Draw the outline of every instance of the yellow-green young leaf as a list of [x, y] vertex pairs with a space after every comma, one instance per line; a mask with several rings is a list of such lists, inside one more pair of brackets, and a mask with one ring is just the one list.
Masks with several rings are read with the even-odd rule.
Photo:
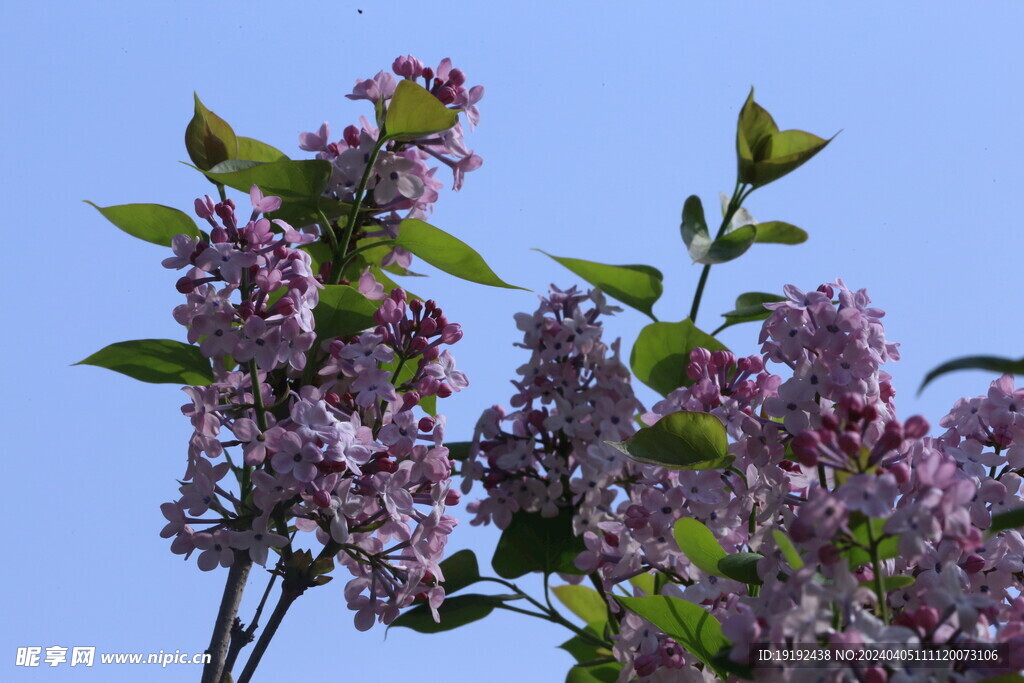
[[652, 307], [662, 293], [662, 274], [657, 270], [647, 265], [628, 265], [616, 266], [566, 257], [560, 257], [549, 254], [539, 249], [535, 249], [551, 258], [608, 295], [654, 318]]
[[655, 586], [655, 576], [650, 573], [645, 573], [633, 577], [628, 581], [634, 586], [638, 588], [648, 595], [653, 595], [656, 593]]
[[797, 130], [788, 130], [772, 134], [755, 153], [755, 162], [748, 182], [755, 187], [763, 186], [788, 174], [812, 158], [830, 142], [813, 134]]
[[384, 133], [387, 139], [398, 139], [411, 140], [450, 129], [458, 122], [458, 115], [456, 111], [448, 109], [433, 95], [421, 86], [409, 80], [401, 80], [398, 84], [389, 105], [385, 118]]
[[270, 145], [251, 138], [240, 136], [236, 138], [237, 142], [237, 157], [240, 159], [261, 162], [273, 162], [287, 160], [290, 158], [279, 150]]
[[725, 551], [711, 532], [704, 524], [693, 518], [680, 518], [673, 527], [673, 534], [680, 549], [692, 563], [707, 574], [721, 577], [725, 576], [719, 568], [719, 562], [727, 556]]
[[490, 286], [514, 289], [525, 289], [508, 284], [500, 279], [477, 252], [457, 238], [425, 222], [414, 219], [406, 219], [400, 223], [398, 237], [394, 245], [404, 248], [427, 263], [447, 273], [466, 280]]
[[558, 599], [574, 614], [581, 619], [588, 625], [593, 626], [598, 633], [603, 629], [603, 625], [607, 620], [607, 607], [605, 601], [597, 591], [583, 585], [562, 585], [554, 587], [552, 591]]
[[751, 292], [740, 295], [736, 301], [736, 309], [721, 315], [727, 320], [719, 328], [715, 330], [715, 334], [733, 325], [748, 322], [764, 320], [771, 316], [772, 312], [764, 307], [765, 303], [784, 301], [785, 297], [768, 293]]
[[718, 340], [699, 329], [688, 318], [678, 323], [657, 322], [649, 324], [642, 329], [632, 349], [630, 362], [634, 375], [641, 381], [664, 396], [682, 386], [689, 386], [693, 382], [684, 374], [689, 363], [690, 350], [699, 347], [715, 350], [728, 350]]
[[752, 87], [739, 115], [737, 127], [737, 154], [739, 159], [740, 173], [741, 178], [754, 162], [754, 150], [769, 136], [778, 131], [778, 127], [769, 113], [754, 101], [754, 90]]
[[625, 442], [605, 442], [637, 461], [674, 469], [713, 469], [726, 466], [732, 462], [728, 452], [727, 433], [719, 418], [709, 413], [681, 411], [663, 417], [653, 426], [641, 428]]
[[970, 356], [956, 359], [946, 362], [935, 368], [927, 374], [918, 390], [918, 394], [932, 381], [940, 376], [954, 371], [965, 370], [982, 370], [1002, 374], [1011, 374], [1020, 375], [1024, 374], [1024, 357], [1018, 360], [989, 356]]
[[[886, 592], [905, 588], [915, 583], [915, 577], [908, 575], [895, 575], [884, 577], [884, 585]], [[871, 588], [875, 588], [875, 582], [874, 579], [861, 582], [860, 585]]]
[[757, 230], [756, 243], [772, 243], [792, 245], [803, 243], [808, 239], [807, 233], [803, 230], [791, 224], [779, 221], [771, 221], [757, 224]]
[[87, 200], [85, 202], [95, 208], [108, 220], [121, 230], [139, 239], [163, 246], [170, 246], [175, 235], [185, 234], [195, 238], [201, 235], [195, 223], [188, 215], [174, 208], [156, 204], [131, 204], [101, 207]]
[[[607, 648], [595, 645], [591, 641], [580, 636], [576, 635], [560, 645], [559, 648], [564, 650], [572, 656], [577, 663], [589, 663], [600, 658], [610, 658], [612, 654], [611, 650]], [[589, 628], [583, 630], [590, 635], [599, 639], [603, 639], [603, 635]]]
[[787, 561], [793, 569], [798, 570], [803, 569], [804, 563], [798, 552], [792, 542], [784, 533], [779, 530], [773, 530], [773, 536], [778, 547]]
[[720, 623], [708, 612], [701, 607], [683, 599], [665, 596], [657, 596], [630, 598], [616, 596], [616, 600], [625, 607], [653, 624], [675, 640], [685, 649], [713, 669], [723, 678], [721, 666], [715, 657], [722, 649], [730, 645], [729, 640], [723, 635]]
[[207, 170], [227, 159], [237, 159], [238, 145], [236, 135], [229, 124], [205, 107], [197, 94], [194, 94], [194, 115], [187, 127], [185, 135], [186, 150], [194, 164], [201, 170]]
[[265, 196], [277, 196], [286, 202], [293, 201], [315, 202], [319, 200], [331, 176], [331, 164], [323, 160], [287, 160], [267, 163], [256, 163], [248, 161], [238, 161], [221, 165], [216, 168], [203, 171], [211, 181], [248, 193], [252, 185], [258, 186]]
[[112, 370], [147, 383], [165, 383], [204, 386], [213, 383], [213, 375], [209, 360], [202, 355], [197, 347], [173, 340], [161, 339], [145, 339], [114, 343], [80, 361], [74, 365], [91, 365]]

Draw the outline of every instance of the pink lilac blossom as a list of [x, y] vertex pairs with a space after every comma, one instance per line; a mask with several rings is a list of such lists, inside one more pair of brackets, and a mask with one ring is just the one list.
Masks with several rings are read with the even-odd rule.
[[[520, 509], [553, 515], [560, 506], [574, 506], [574, 531], [586, 547], [576, 560], [577, 568], [601, 579], [606, 596], [616, 587], [636, 596], [644, 592], [623, 582], [645, 572], [668, 578], [660, 593], [698, 603], [722, 623], [734, 662], [747, 663], [751, 648], [764, 643], [906, 644], [909, 648], [1005, 642], [1010, 657], [1024, 658], [1024, 539], [1016, 529], [985, 536], [994, 514], [1021, 507], [1021, 468], [1024, 464], [1024, 394], [1008, 375], [994, 381], [987, 396], [960, 401], [940, 423], [948, 431], [933, 439], [923, 417], [897, 421], [891, 378], [880, 366], [898, 358], [897, 345], [886, 340], [881, 312], [862, 290], [852, 291], [840, 280], [807, 293], [790, 285], [761, 329], [762, 354], [739, 358], [727, 351], [691, 350], [687, 386], [675, 390], [641, 417], [648, 426], [676, 411], [706, 412], [719, 417], [730, 439], [731, 467], [704, 471], [670, 470], [621, 460], [599, 448], [614, 415], [620, 419], [619, 437], [630, 435], [629, 418], [639, 409], [623, 374], [596, 374], [581, 387], [582, 369], [604, 357], [596, 316], [581, 315], [574, 293], [555, 292], [536, 314], [516, 316], [532, 361], [520, 368], [512, 413], [496, 406], [484, 412], [478, 425], [474, 451], [463, 472], [483, 484], [488, 496], [469, 505], [477, 523], [494, 523], [503, 529]], [[619, 681], [707, 680], [710, 671], [653, 625], [611, 603], [621, 618], [612, 653], [623, 665]], [[700, 570], [677, 546], [672, 529], [685, 516], [709, 527], [727, 553], [758, 553], [759, 589]], [[943, 670], [880, 665], [855, 674], [873, 682], [929, 680], [936, 673], [970, 682], [1024, 666], [1024, 662], [1003, 660], [987, 670], [953, 663]], [[851, 561], [852, 547], [865, 543], [866, 526], [890, 547], [876, 567], [864, 550]], [[806, 668], [755, 668], [757, 680], [804, 680]], [[775, 541], [775, 530], [791, 539], [805, 566], [791, 567]], [[888, 577], [914, 577], [910, 585], [890, 583], [879, 606], [875, 570]], [[829, 672], [827, 680], [846, 680], [855, 673], [849, 669]], [[556, 490], [570, 473], [570, 492]]]
[[209, 238], [175, 237], [166, 267], [187, 270], [176, 286], [187, 298], [173, 313], [202, 353], [214, 361], [213, 384], [183, 388], [190, 400], [181, 410], [194, 426], [180, 499], [160, 506], [167, 523], [160, 535], [172, 539], [172, 551], [187, 558], [197, 549], [200, 570], [232, 566], [241, 552], [260, 566], [292, 555], [292, 543], [320, 544], [322, 557], [332, 558], [353, 575], [343, 592], [361, 630], [378, 620], [388, 624], [413, 601], [427, 601], [435, 615], [444, 598], [439, 563], [456, 520], [444, 511], [460, 499], [450, 488], [452, 462], [443, 443], [444, 417], [415, 415], [427, 397], [443, 398], [469, 384], [447, 347], [462, 339], [461, 326], [448, 320], [436, 302], [411, 299], [399, 288], [386, 293], [374, 282], [360, 282], [368, 300], [381, 302], [371, 329], [349, 337], [317, 339], [313, 311], [322, 285], [311, 271], [309, 253], [299, 248], [310, 240], [283, 222], [267, 220], [262, 214], [280, 208], [280, 198], [265, 196], [254, 186], [250, 193], [252, 216], [244, 226], [236, 217], [233, 201], [196, 200], [197, 215], [209, 222]]

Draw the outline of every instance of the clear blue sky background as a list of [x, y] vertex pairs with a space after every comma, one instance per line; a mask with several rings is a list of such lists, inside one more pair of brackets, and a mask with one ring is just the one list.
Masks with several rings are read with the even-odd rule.
[[[901, 343], [904, 360], [893, 367], [902, 417], [919, 411], [936, 422], [958, 396], [983, 394], [991, 378], [980, 372], [952, 375], [914, 397], [926, 371], [952, 356], [982, 352], [1019, 357], [1024, 351], [1018, 194], [1021, 181], [1020, 3], [992, 2], [968, 11], [958, 3], [556, 3], [446, 4], [350, 2], [15, 3], [0, 2], [1, 134], [7, 305], [4, 328], [3, 446], [6, 524], [1, 525], [0, 677], [4, 680], [155, 681], [198, 680], [198, 668], [14, 669], [16, 646], [95, 645], [101, 651], [201, 651], [207, 644], [224, 573], [203, 574], [167, 551], [158, 505], [173, 497], [191, 427], [177, 410], [185, 397], [174, 386], [141, 384], [105, 370], [68, 366], [115, 340], [184, 336], [169, 312], [180, 301], [160, 248], [133, 240], [106, 223], [83, 199], [101, 204], [155, 202], [186, 208], [210, 186], [178, 160], [186, 159], [182, 141], [194, 90], [240, 134], [262, 139], [298, 158], [297, 135], [329, 119], [337, 132], [369, 109], [343, 99], [356, 77], [368, 77], [405, 52], [432, 63], [448, 55], [485, 91], [482, 126], [467, 139], [486, 162], [458, 195], [446, 191], [432, 221], [475, 246], [503, 278], [537, 291], [574, 278], [531, 249], [613, 263], [648, 263], [664, 270], [667, 293], [655, 310], [665, 320], [684, 317], [699, 271], [686, 259], [677, 228], [684, 196], [697, 192], [709, 206], [734, 183], [734, 118], [751, 85], [780, 124], [839, 138], [806, 167], [752, 196], [747, 205], [758, 220], [783, 219], [808, 229], [812, 239], [802, 247], [758, 246], [740, 261], [714, 268], [698, 323], [710, 330], [742, 291], [779, 291], [786, 282], [809, 288], [840, 275], [888, 311], [888, 336]], [[312, 677], [337, 680], [562, 681], [571, 658], [553, 647], [569, 634], [522, 616], [501, 614], [448, 635], [426, 636], [399, 629], [356, 633], [337, 582], [301, 598], [263, 663], [261, 681]], [[444, 404], [453, 438], [467, 438], [481, 408], [505, 400], [523, 353], [515, 348], [514, 312], [535, 308], [535, 293], [485, 289], [440, 275], [415, 283], [416, 292], [435, 297], [467, 332], [456, 353], [473, 386]], [[450, 548], [473, 547], [486, 561], [497, 534], [460, 525]], [[756, 351], [756, 325], [724, 332], [723, 341], [742, 354]], [[628, 312], [608, 324], [629, 345], [646, 319]]]

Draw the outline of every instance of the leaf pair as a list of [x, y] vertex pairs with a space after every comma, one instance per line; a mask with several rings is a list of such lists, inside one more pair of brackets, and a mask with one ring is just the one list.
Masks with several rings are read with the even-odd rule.
[[708, 265], [725, 263], [740, 257], [755, 243], [799, 244], [807, 240], [807, 232], [791, 224], [779, 221], [742, 225], [724, 233], [716, 239], [711, 238], [700, 198], [692, 194], [684, 203], [681, 226], [681, 235], [693, 262]]
[[761, 187], [788, 174], [809, 160], [825, 147], [832, 140], [826, 140], [805, 131], [795, 130], [780, 131], [772, 116], [754, 101], [754, 92], [752, 88], [739, 116], [736, 141], [739, 182], [755, 187]]

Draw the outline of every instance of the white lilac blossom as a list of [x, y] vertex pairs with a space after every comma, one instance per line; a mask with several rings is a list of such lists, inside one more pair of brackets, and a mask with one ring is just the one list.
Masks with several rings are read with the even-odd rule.
[[463, 333], [433, 301], [410, 300], [401, 288], [386, 294], [368, 286], [368, 299], [380, 301], [374, 328], [348, 338], [317, 339], [313, 314], [322, 285], [310, 270], [310, 254], [299, 248], [312, 238], [261, 215], [280, 207], [280, 201], [253, 188], [251, 220], [241, 226], [231, 201], [196, 200], [197, 214], [210, 224], [209, 240], [177, 236], [167, 268], [189, 268], [177, 284], [187, 302], [174, 310], [174, 318], [188, 329], [188, 336], [214, 364], [215, 381], [209, 386], [184, 387], [190, 401], [181, 410], [193, 425], [180, 499], [160, 506], [167, 523], [160, 535], [172, 539], [172, 551], [187, 557], [197, 550], [200, 570], [231, 566], [241, 556], [285, 574], [289, 562], [307, 552], [293, 550], [295, 543], [320, 549], [313, 585], [337, 563], [353, 574], [344, 592], [358, 628], [367, 629], [377, 620], [390, 623], [401, 609], [421, 599], [436, 613], [444, 598], [439, 563], [456, 520], [444, 512], [460, 498], [450, 487], [451, 461], [443, 443], [444, 417], [415, 414], [424, 398], [448, 396], [469, 384], [446, 347], [459, 341]]

